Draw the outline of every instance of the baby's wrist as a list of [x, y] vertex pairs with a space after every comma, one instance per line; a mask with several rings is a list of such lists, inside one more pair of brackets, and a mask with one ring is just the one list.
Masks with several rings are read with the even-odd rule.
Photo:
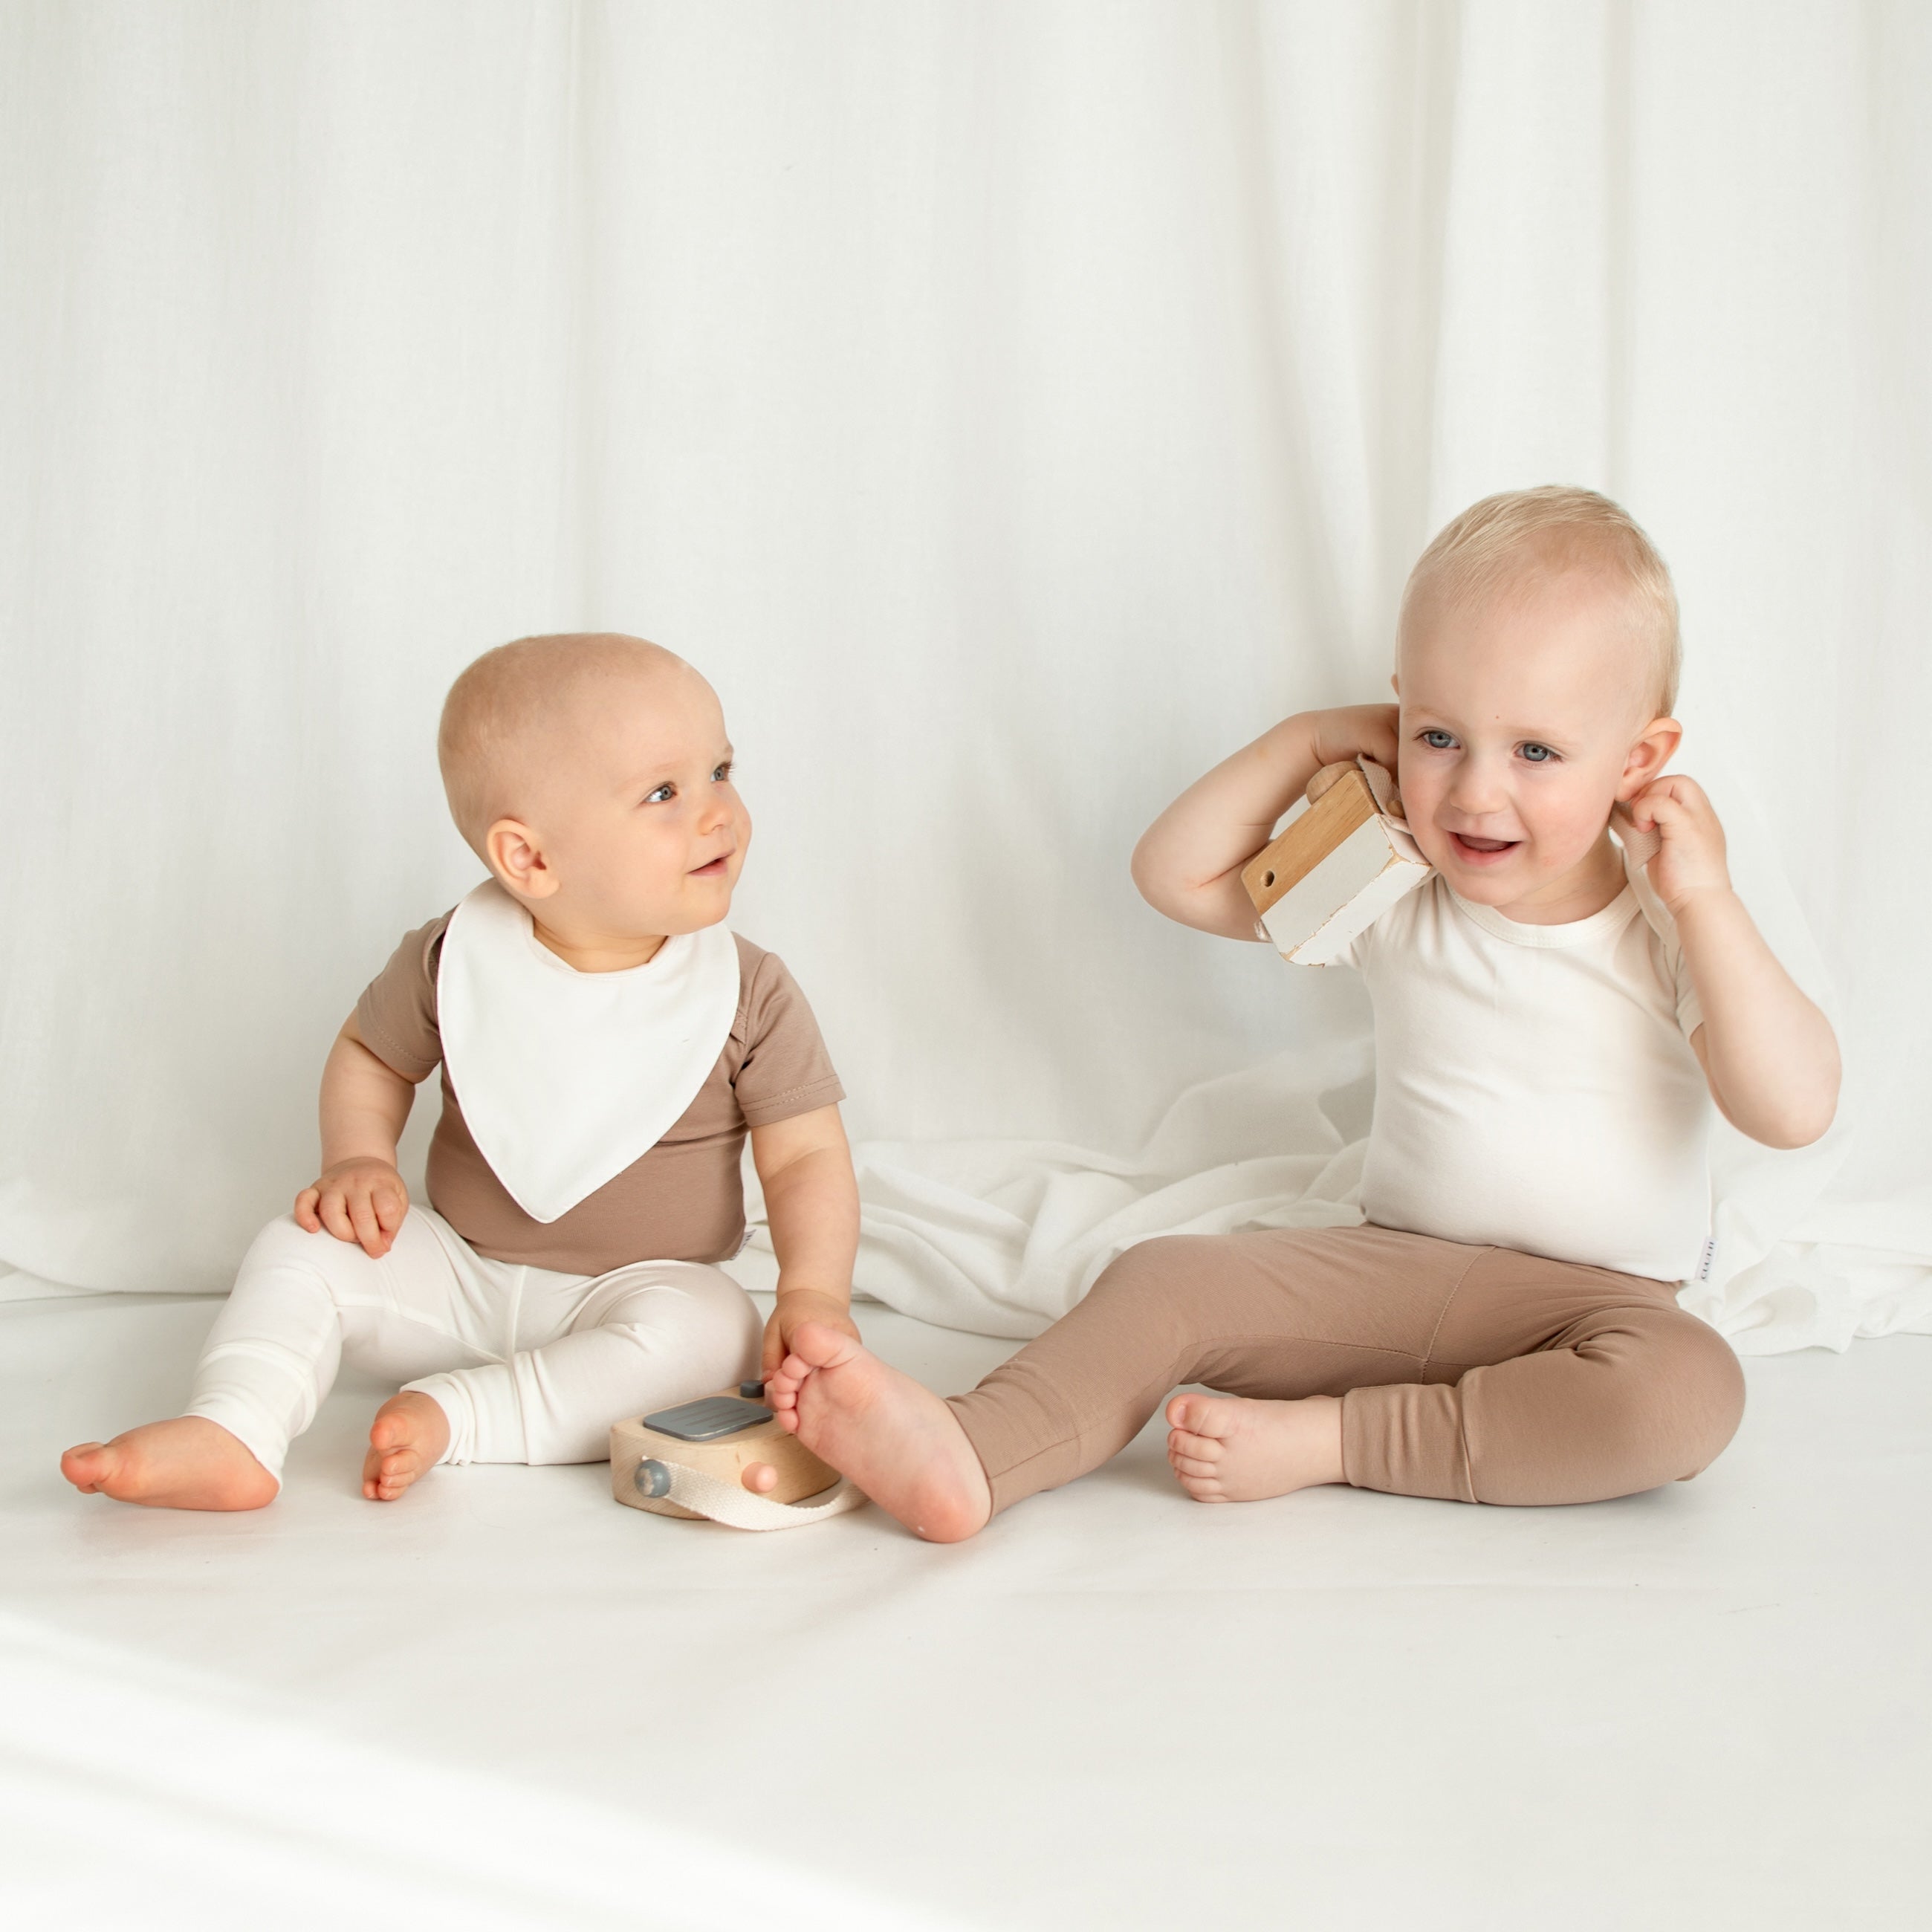
[[776, 1291], [778, 1300], [790, 1304], [802, 1299], [814, 1299], [835, 1306], [842, 1311], [849, 1306], [850, 1290], [830, 1285], [822, 1281], [794, 1281], [788, 1280], [782, 1272]]
[[1682, 932], [1684, 926], [1708, 919], [1714, 914], [1720, 918], [1727, 916], [1732, 908], [1742, 908], [1732, 883], [1727, 878], [1694, 886], [1664, 902]]
[[321, 1171], [323, 1178], [358, 1164], [374, 1163], [395, 1172], [398, 1165], [394, 1150], [386, 1151], [368, 1150], [326, 1154]]

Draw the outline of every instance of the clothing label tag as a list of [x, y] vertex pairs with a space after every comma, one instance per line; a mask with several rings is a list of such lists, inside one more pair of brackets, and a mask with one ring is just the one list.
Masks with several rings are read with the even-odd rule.
[[1700, 1282], [1708, 1281], [1714, 1260], [1715, 1244], [1714, 1238], [1707, 1238], [1704, 1243], [1700, 1263], [1694, 1278]]

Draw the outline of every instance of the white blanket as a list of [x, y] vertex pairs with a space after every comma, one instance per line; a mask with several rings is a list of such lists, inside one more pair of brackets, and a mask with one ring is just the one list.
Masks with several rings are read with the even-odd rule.
[[[995, 1336], [1031, 1336], [1070, 1308], [1111, 1260], [1127, 1246], [1156, 1234], [1356, 1223], [1371, 1052], [1360, 1040], [1316, 1054], [1290, 1052], [1186, 1090], [1137, 1155], [1121, 1158], [1052, 1142], [864, 1142], [856, 1150], [864, 1210], [858, 1282], [862, 1294], [924, 1320]], [[1855, 1338], [1932, 1329], [1932, 1217], [1908, 1207], [1889, 1214], [1828, 1198], [1850, 1136], [1838, 1130], [1812, 1150], [1774, 1155], [1719, 1123], [1714, 1137], [1714, 1250], [1711, 1277], [1682, 1292], [1682, 1304], [1720, 1328], [1743, 1354], [1772, 1354], [1813, 1346], [1843, 1349]], [[768, 1230], [760, 1222], [733, 1270], [754, 1287], [775, 1279]]]

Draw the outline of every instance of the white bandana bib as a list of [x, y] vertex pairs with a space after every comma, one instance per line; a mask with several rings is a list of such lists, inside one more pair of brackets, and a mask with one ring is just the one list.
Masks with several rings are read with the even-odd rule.
[[440, 1030], [446, 1071], [472, 1138], [494, 1174], [518, 1204], [539, 1223], [551, 1223], [642, 1156], [684, 1113], [710, 1074], [726, 1044], [740, 993], [737, 946], [724, 924], [667, 938], [655, 957], [641, 966], [604, 974], [577, 971], [537, 940], [529, 914], [494, 879], [478, 886], [455, 908], [443, 938], [437, 980]]

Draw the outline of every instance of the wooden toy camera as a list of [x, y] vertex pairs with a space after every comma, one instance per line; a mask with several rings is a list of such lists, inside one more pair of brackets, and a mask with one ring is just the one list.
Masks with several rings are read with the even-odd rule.
[[[838, 1474], [783, 1429], [762, 1400], [763, 1383], [752, 1382], [612, 1427], [610, 1462], [614, 1496], [628, 1506], [664, 1515], [699, 1520], [705, 1513], [684, 1507], [670, 1498], [674, 1470], [693, 1471], [770, 1503], [790, 1504], [816, 1496], [838, 1484]], [[742, 1489], [743, 1470], [757, 1462], [772, 1466], [778, 1478], [772, 1490], [758, 1493]]]
[[1354, 770], [1346, 772], [1243, 868], [1242, 880], [1261, 916], [1261, 926], [1282, 956], [1295, 964], [1328, 964], [1388, 908], [1429, 876], [1432, 870], [1400, 815], [1391, 777], [1382, 767], [1358, 758]]

